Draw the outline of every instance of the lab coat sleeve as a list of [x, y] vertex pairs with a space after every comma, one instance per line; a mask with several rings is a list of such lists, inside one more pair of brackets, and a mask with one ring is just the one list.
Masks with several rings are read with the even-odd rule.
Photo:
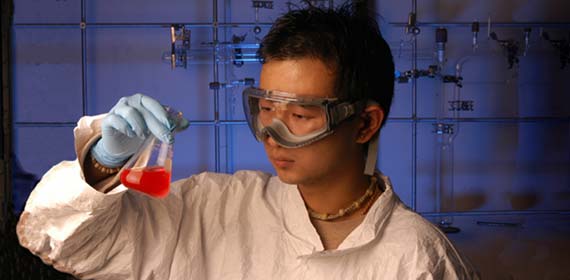
[[[172, 191], [170, 195], [163, 199], [153, 199], [141, 194], [127, 190], [124, 186], [120, 186], [107, 193], [100, 192], [85, 182], [79, 160], [61, 162], [53, 167], [45, 174], [28, 199], [25, 209], [17, 225], [17, 231], [20, 243], [42, 259], [45, 263], [53, 265], [57, 269], [85, 279], [168, 279], [182, 215], [182, 200], [179, 191]], [[76, 142], [85, 141], [97, 132], [87, 127], [83, 127], [80, 120], [79, 131], [75, 130]], [[186, 183], [182, 181], [173, 183], [173, 190], [176, 184]]]

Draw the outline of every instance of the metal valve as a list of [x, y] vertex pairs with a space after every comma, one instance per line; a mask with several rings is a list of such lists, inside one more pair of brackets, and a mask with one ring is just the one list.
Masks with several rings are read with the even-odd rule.
[[252, 2], [252, 6], [255, 10], [255, 21], [256, 25], [254, 26], [253, 31], [256, 35], [257, 34], [261, 33], [261, 28], [259, 25], [259, 9], [263, 8], [266, 9], [273, 9], [273, 1], [261, 0], [253, 0]]
[[240, 86], [252, 86], [255, 84], [255, 80], [252, 78], [246, 78], [238, 80], [233, 80], [226, 83], [220, 82], [210, 82], [208, 87], [212, 90], [216, 90], [235, 87]]
[[173, 24], [170, 28], [171, 46], [170, 63], [171, 61], [171, 69], [175, 69], [176, 67], [180, 67], [187, 68], [187, 62], [188, 52], [190, 49], [190, 44], [191, 32], [188, 28], [187, 30], [184, 25], [177, 24]]

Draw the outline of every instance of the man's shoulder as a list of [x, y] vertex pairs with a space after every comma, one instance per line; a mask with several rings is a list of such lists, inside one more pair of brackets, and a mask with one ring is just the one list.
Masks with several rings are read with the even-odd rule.
[[392, 251], [395, 257], [400, 258], [404, 260], [417, 271], [423, 271], [428, 272], [436, 279], [478, 279], [476, 272], [472, 266], [453, 245], [442, 231], [438, 229], [435, 225], [402, 204], [398, 204], [394, 209], [387, 226], [385, 227], [383, 237], [384, 244], [390, 244], [392, 248], [399, 248]]
[[433, 224], [403, 204], [399, 203], [393, 210], [392, 215], [385, 229], [385, 236], [395, 242], [404, 242], [409, 245], [415, 245], [419, 247], [411, 246], [408, 248], [422, 249], [426, 246], [432, 245], [436, 247], [441, 246], [446, 247], [449, 243], [449, 241], [445, 235]]

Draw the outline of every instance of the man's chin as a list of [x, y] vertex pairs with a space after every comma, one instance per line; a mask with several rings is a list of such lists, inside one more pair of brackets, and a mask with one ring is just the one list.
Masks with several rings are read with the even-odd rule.
[[287, 184], [296, 185], [299, 183], [299, 178], [289, 170], [282, 170], [275, 168], [277, 175], [281, 181]]

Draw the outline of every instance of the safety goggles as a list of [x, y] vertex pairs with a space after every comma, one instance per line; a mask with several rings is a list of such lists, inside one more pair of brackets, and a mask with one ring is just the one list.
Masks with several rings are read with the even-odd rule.
[[335, 128], [341, 123], [354, 115], [364, 107], [364, 102], [351, 102], [341, 101], [336, 98], [321, 98], [302, 96], [290, 93], [271, 90], [266, 90], [250, 87], [243, 90], [243, 100], [244, 110], [249, 127], [259, 142], [269, 136], [279, 145], [286, 148], [296, 148], [305, 146], [315, 142], [333, 133]]

